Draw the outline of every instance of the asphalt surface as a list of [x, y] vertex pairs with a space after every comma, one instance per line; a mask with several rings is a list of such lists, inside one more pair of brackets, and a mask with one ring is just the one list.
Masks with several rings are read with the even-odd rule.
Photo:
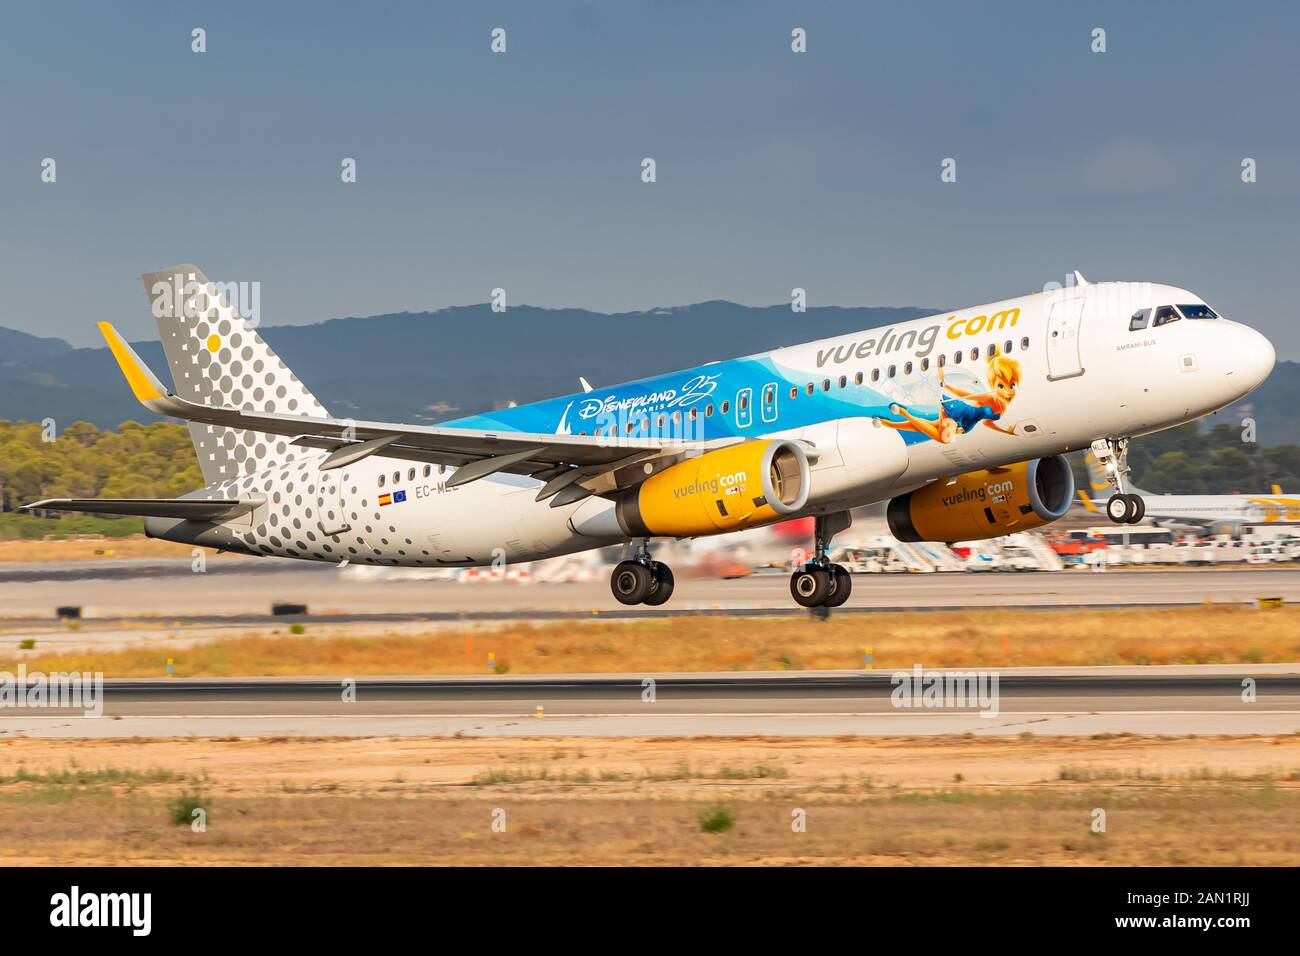
[[[1083, 735], [1099, 733], [1238, 734], [1300, 732], [1300, 665], [1225, 666], [1043, 669], [1019, 668], [985, 672], [980, 698], [934, 705], [900, 690], [899, 672], [841, 672], [750, 674], [579, 675], [558, 677], [365, 678], [361, 679], [115, 680], [105, 682], [103, 716], [97, 720], [69, 710], [0, 709], [0, 735], [74, 737], [294, 735], [313, 736], [464, 735], [557, 736], [646, 736], [858, 734], [887, 736], [949, 733]], [[925, 671], [924, 677], [973, 673], [969, 671]], [[1254, 701], [1244, 699], [1244, 682], [1252, 682]]]
[[[330, 566], [271, 560], [210, 561], [206, 573], [192, 573], [188, 562], [139, 562], [50, 567], [19, 566], [0, 569], [0, 622], [11, 627], [48, 625], [58, 605], [80, 605], [85, 619], [106, 622], [155, 618], [186, 625], [219, 623], [253, 625], [284, 620], [269, 616], [276, 602], [305, 603], [313, 621], [339, 623], [458, 620], [561, 619], [596, 615], [613, 618], [683, 614], [805, 614], [790, 599], [787, 574], [760, 574], [734, 580], [679, 576], [673, 600], [663, 608], [624, 608], [611, 597], [606, 579], [568, 583], [464, 583], [397, 577], [353, 578]], [[1255, 568], [1028, 572], [993, 572], [855, 575], [852, 597], [837, 613], [993, 607], [1042, 608], [1172, 606], [1213, 603], [1250, 603], [1266, 595], [1300, 602], [1300, 566]]]

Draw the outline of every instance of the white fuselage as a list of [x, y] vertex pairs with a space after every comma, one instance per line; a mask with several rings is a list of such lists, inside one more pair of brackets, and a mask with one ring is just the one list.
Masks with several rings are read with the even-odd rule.
[[[1130, 316], [1139, 309], [1202, 301], [1187, 290], [1145, 283], [1101, 283], [1035, 294], [694, 369], [654, 381], [708, 378], [710, 421], [729, 435], [798, 437], [817, 450], [806, 514], [821, 514], [880, 501], [946, 476], [1081, 449], [1097, 438], [1139, 435], [1188, 422], [1235, 401], [1259, 385], [1273, 367], [1273, 349], [1257, 331], [1226, 319], [1180, 320], [1155, 328], [1130, 331]], [[501, 472], [451, 490], [444, 484], [453, 468], [373, 456], [338, 470], [320, 471], [326, 452], [302, 451], [296, 459], [268, 471], [209, 486], [206, 493], [233, 497], [263, 494], [267, 504], [200, 541], [257, 553], [328, 561], [407, 566], [463, 566], [542, 559], [617, 542], [606, 514], [614, 505], [598, 496], [558, 507], [536, 500], [540, 480]], [[986, 414], [1001, 431], [978, 420], [938, 382], [941, 355], [944, 382], [969, 392], [989, 390], [989, 350], [1014, 358], [1019, 373], [1012, 398]], [[937, 416], [940, 400], [950, 414], [973, 416], [948, 441], [897, 428], [903, 414], [890, 409], [930, 409], [917, 417]], [[559, 404], [551, 429], [578, 429], [569, 410], [593, 399], [660, 387], [650, 381], [511, 410], [522, 415]], [[165, 524], [150, 519], [150, 534], [167, 534]]]

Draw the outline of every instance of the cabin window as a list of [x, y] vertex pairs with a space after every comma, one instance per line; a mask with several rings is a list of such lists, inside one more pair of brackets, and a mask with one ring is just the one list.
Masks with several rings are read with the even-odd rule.
[[432, 466], [428, 464], [423, 466], [422, 473], [422, 477], [427, 478], [431, 477]]
[[689, 420], [693, 421], [697, 420], [698, 416], [698, 409], [694, 408], [689, 409]]
[[880, 375], [880, 371], [878, 368], [872, 370], [871, 375], [871, 380], [873, 383], [879, 381]]
[[438, 468], [439, 474], [445, 474], [446, 465], [441, 463]]
[[841, 375], [838, 380], [838, 387], [841, 389], [845, 388], [847, 384], [847, 376]]
[[921, 359], [920, 368], [922, 372], [928, 371], [930, 363], [928, 358]]
[[413, 467], [408, 470], [407, 481], [415, 481], [415, 468]]
[[400, 481], [401, 474], [400, 471], [395, 471], [392, 476], [393, 485], [397, 485]]
[[384, 487], [386, 482], [386, 477], [384, 474], [380, 474], [378, 478], [378, 487]]
[[660, 414], [657, 419], [657, 428], [661, 430], [663, 429], [666, 420], [664, 415]]
[[822, 384], [822, 388], [823, 392], [829, 392], [831, 385], [831, 380], [828, 378], [823, 380]]
[[977, 361], [980, 355], [980, 351], [978, 347], [972, 347], [970, 355], [972, 361]]
[[961, 364], [962, 358], [963, 353], [959, 351], [954, 354], [954, 364]]
[[764, 391], [763, 401], [770, 404], [775, 401], [775, 386], [768, 386]]
[[711, 403], [706, 405], [705, 412], [705, 417], [710, 417], [713, 415], [714, 407]]
[[988, 358], [992, 358], [996, 356], [998, 351], [996, 343], [992, 343], [987, 346], [986, 353]]
[[1160, 307], [1156, 310], [1152, 326], [1157, 327], [1177, 321], [1181, 318], [1174, 307], [1170, 305]]
[[860, 371], [856, 373], [854, 380], [855, 384], [859, 386], [863, 384], [863, 380], [864, 378], [863, 373]]
[[896, 373], [896, 366], [892, 365], [888, 367], [887, 373], [887, 377], [891, 379], [895, 377]]
[[738, 399], [738, 409], [743, 411], [747, 409], [749, 400], [747, 394], [741, 394]]
[[1029, 349], [1029, 337], [1023, 337], [1020, 342], [1020, 347], [1022, 351]]
[[796, 398], [798, 394], [798, 390], [797, 386], [792, 386], [790, 389], [790, 397], [792, 400]]
[[1011, 353], [1013, 349], [1013, 343], [1011, 340], [1007, 340], [1004, 344], [1004, 353]]
[[903, 371], [904, 375], [910, 375], [913, 370], [913, 364], [911, 361], [907, 361], [904, 365]]
[[808, 383], [806, 387], [806, 391], [809, 396], [814, 395], [815, 391], [815, 385], [812, 383]]
[[725, 415], [728, 413], [730, 406], [729, 400], [724, 400], [721, 404], [721, 413]]
[[943, 368], [946, 362], [946, 354], [942, 353], [937, 357], [937, 363], [938, 367]]

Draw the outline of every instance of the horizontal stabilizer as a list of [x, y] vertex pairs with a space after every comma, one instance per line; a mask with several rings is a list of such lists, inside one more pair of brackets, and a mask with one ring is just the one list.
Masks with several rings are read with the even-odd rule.
[[64, 511], [149, 517], [172, 518], [212, 522], [229, 520], [251, 512], [263, 503], [263, 499], [141, 499], [87, 498], [53, 498], [22, 506], [21, 511]]

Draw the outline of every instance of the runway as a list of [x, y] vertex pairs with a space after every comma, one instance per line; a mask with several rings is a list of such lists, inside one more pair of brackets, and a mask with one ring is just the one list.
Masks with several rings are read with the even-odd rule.
[[[1300, 665], [1201, 665], [1152, 667], [1010, 668], [997, 671], [926, 671], [915, 692], [904, 693], [900, 674], [914, 680], [916, 672], [826, 671], [813, 673], [602, 675], [495, 677], [366, 678], [350, 684], [344, 679], [121, 680], [105, 681], [103, 717], [32, 708], [0, 710], [0, 739], [8, 736], [109, 738], [175, 736], [737, 736], [1013, 734], [1082, 735], [1109, 733], [1189, 735], [1300, 733]], [[925, 702], [920, 687], [931, 675], [960, 687], [968, 674], [971, 697]], [[1243, 699], [1244, 681], [1253, 682], [1254, 700]]]
[[[0, 567], [0, 620], [15, 627], [50, 622], [58, 605], [79, 605], [85, 618], [103, 621], [154, 619], [183, 624], [267, 624], [273, 602], [306, 603], [313, 621], [342, 623], [460, 620], [560, 619], [594, 615], [617, 618], [674, 614], [802, 614], [792, 603], [785, 573], [764, 573], [734, 580], [680, 576], [671, 604], [663, 608], [624, 608], [611, 597], [606, 579], [573, 583], [463, 583], [394, 576], [354, 578], [331, 566], [286, 561], [225, 559], [209, 562], [206, 573], [192, 573], [189, 561], [85, 562], [52, 566], [28, 565]], [[855, 575], [853, 594], [839, 614], [869, 611], [1022, 607], [1050, 608], [1196, 605], [1203, 603], [1252, 603], [1262, 595], [1300, 602], [1300, 567], [1084, 571], [1000, 573], [994, 572]]]

